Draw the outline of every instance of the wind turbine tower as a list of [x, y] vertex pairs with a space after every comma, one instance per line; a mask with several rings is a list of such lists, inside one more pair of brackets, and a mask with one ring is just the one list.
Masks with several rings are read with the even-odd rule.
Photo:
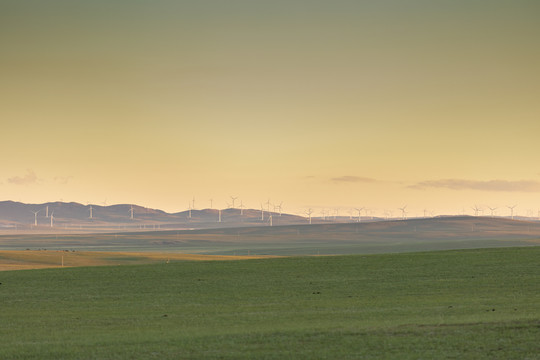
[[92, 219], [93, 219], [93, 209], [91, 205], [90, 206], [89, 210], [90, 212], [89, 218]]
[[365, 211], [365, 216], [371, 218], [369, 219], [373, 220], [373, 209], [366, 208]]
[[308, 216], [309, 218], [309, 224], [312, 224], [311, 215], [313, 212], [314, 211], [311, 208], [309, 209], [305, 212]]
[[232, 207], [234, 210], [234, 206], [235, 200], [239, 197], [236, 197], [230, 196], [230, 197], [232, 200]]
[[51, 220], [50, 225], [51, 229], [53, 226], [54, 214], [54, 210], [51, 214], [50, 219]]
[[35, 217], [34, 226], [37, 226], [37, 215], [41, 210], [36, 211], [38, 212], [31, 211], [34, 213]]
[[129, 212], [130, 210], [130, 219], [133, 220], [134, 218], [134, 209], [132, 205], [131, 206]]
[[240, 210], [240, 215], [243, 216], [243, 211], [245, 207], [243, 204], [243, 202], [241, 199], [240, 207], [239, 205], [241, 212]]
[[218, 209], [218, 222], [221, 223], [221, 209]]
[[49, 207], [47, 204], [46, 209], [46, 218], [50, 217], [49, 216]]
[[405, 220], [406, 218], [406, 211], [407, 205], [403, 206], [405, 207], [399, 208], [397, 209], [401, 210], [402, 214], [402, 220]]
[[264, 208], [262, 202], [261, 205], [261, 221], [264, 221]]
[[213, 208], [212, 204], [213, 206], [213, 199], [209, 199], [210, 203], [210, 208], [211, 210]]
[[507, 209], [508, 207], [511, 211], [511, 219], [514, 220], [514, 208], [518, 205], [514, 205], [512, 206], [507, 206]]
[[364, 208], [363, 207], [361, 208], [355, 208], [356, 211], [358, 211], [358, 222], [361, 222], [361, 213]]

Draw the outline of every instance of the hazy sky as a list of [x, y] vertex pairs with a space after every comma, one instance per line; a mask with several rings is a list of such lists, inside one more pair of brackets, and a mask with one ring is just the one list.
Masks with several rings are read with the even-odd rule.
[[407, 205], [411, 215], [423, 213], [423, 208], [439, 213], [472, 213], [472, 205], [499, 207], [497, 214], [509, 213], [506, 205], [518, 204], [517, 213], [537, 212], [540, 207], [540, 169], [538, 165], [540, 123], [540, 0], [285, 0], [196, 0], [190, 1], [144, 0], [5, 0], [0, 3], [0, 87], [1, 151], [0, 199], [28, 202], [71, 201], [99, 203], [134, 203], [176, 212], [185, 209], [194, 195], [196, 208], [209, 207], [211, 197], [215, 207], [225, 207], [230, 195], [238, 196], [247, 207], [258, 208], [263, 201], [283, 202], [284, 211], [301, 212], [308, 208], [333, 208], [368, 207], [380, 214]]

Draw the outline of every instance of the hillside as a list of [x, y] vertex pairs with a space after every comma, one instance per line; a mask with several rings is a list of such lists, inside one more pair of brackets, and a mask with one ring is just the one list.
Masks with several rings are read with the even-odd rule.
[[230, 208], [221, 210], [215, 209], [190, 210], [174, 213], [170, 213], [157, 209], [148, 208], [136, 205], [124, 204], [105, 206], [88, 204], [57, 202], [38, 204], [26, 204], [10, 201], [2, 201], [0, 205], [0, 231], [12, 231], [37, 233], [80, 232], [95, 232], [115, 230], [184, 229], [197, 229], [262, 225], [270, 225], [270, 216], [272, 216], [272, 225], [282, 225], [306, 223], [306, 219], [299, 216], [265, 211], [262, 215], [260, 210]]
[[105, 251], [139, 251], [178, 252], [194, 254], [231, 255], [310, 255], [379, 253], [515, 246], [527, 246], [540, 244], [540, 223], [497, 218], [473, 217], [446, 217], [442, 218], [357, 223], [269, 226], [260, 226], [211, 229], [142, 231], [132, 232], [120, 231], [105, 233], [83, 234], [10, 234], [0, 236], [0, 250], [46, 249], [50, 250]]

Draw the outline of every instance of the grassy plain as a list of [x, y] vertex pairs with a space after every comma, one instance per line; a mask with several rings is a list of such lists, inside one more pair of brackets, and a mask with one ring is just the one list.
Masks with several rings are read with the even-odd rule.
[[174, 261], [158, 264], [13, 271], [0, 272], [0, 339], [0, 359], [111, 359], [142, 358], [177, 359], [181, 358], [222, 359], [257, 358], [334, 359], [417, 359], [421, 358], [500, 359], [540, 359], [540, 247], [515, 248], [356, 256], [336, 256], [200, 262]]

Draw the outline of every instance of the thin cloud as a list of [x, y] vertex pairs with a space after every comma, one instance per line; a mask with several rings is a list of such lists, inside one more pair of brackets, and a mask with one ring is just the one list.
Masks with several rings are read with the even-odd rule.
[[473, 190], [499, 192], [540, 192], [540, 182], [531, 180], [510, 181], [504, 180], [474, 181], [475, 180], [453, 179], [444, 179], [440, 180], [423, 181], [409, 187], [412, 188], [422, 190], [430, 188], [442, 188], [454, 190]]
[[61, 184], [67, 184], [72, 178], [73, 180], [73, 176], [66, 176], [64, 177], [56, 177], [55, 176], [54, 181]]
[[335, 177], [331, 179], [331, 181], [338, 182], [359, 183], [372, 183], [378, 181], [372, 178], [355, 176], [341, 176], [339, 177]]
[[15, 176], [7, 179], [8, 183], [16, 185], [28, 185], [35, 184], [39, 182], [39, 180], [37, 176], [33, 170], [28, 169], [26, 174], [23, 176]]

